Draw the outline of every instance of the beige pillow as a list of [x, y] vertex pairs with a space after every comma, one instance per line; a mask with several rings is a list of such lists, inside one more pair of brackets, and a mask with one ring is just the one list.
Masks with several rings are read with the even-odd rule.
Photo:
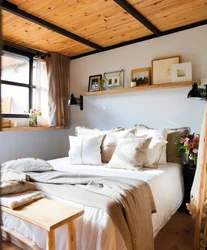
[[[165, 165], [167, 163], [166, 150], [167, 137], [168, 129], [165, 128], [159, 129], [148, 128], [147, 126], [139, 124], [137, 124], [136, 126], [135, 124], [136, 130], [136, 131], [135, 135], [137, 136], [148, 135], [148, 137], [152, 137], [152, 140], [149, 147], [148, 151], [150, 151], [150, 159], [146, 165], [146, 166], [150, 166], [149, 163], [153, 164], [152, 165], [152, 167], [157, 167], [157, 164]], [[158, 146], [159, 150], [154, 150], [156, 146], [157, 148]], [[159, 160], [155, 160], [154, 162], [153, 158]], [[161, 148], [159, 147], [160, 145], [161, 147]]]
[[179, 128], [169, 129], [168, 131], [167, 142], [168, 140], [167, 149], [167, 161], [170, 162], [181, 164], [182, 164], [182, 154], [176, 150], [177, 144], [177, 143], [179, 140], [179, 138], [188, 135], [190, 132], [190, 128], [188, 127], [182, 127], [184, 128]]
[[97, 135], [104, 134], [112, 132], [121, 131], [125, 130], [124, 129], [123, 127], [115, 127], [109, 130], [102, 130], [97, 128], [93, 129], [87, 128], [88, 127], [77, 126], [75, 129], [75, 135], [77, 136], [92, 135]]
[[143, 166], [146, 155], [147, 150], [149, 146], [151, 139], [152, 138], [130, 138], [128, 139], [120, 139], [117, 144], [117, 146], [111, 159], [107, 166], [107, 167], [112, 168], [130, 169], [135, 170], [140, 170]]
[[108, 163], [110, 160], [115, 150], [118, 140], [121, 139], [131, 138], [135, 132], [135, 128], [126, 130], [123, 131], [119, 131], [111, 133], [107, 133], [107, 134], [103, 141], [101, 149], [102, 159], [102, 163]]

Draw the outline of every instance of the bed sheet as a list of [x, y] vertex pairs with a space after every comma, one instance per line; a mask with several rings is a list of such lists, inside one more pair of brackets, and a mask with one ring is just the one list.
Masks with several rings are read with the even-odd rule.
[[[155, 238], [159, 231], [166, 223], [181, 205], [183, 197], [183, 183], [181, 166], [179, 164], [171, 163], [167, 163], [167, 165], [159, 165], [159, 169], [146, 169], [143, 171], [138, 171], [118, 169], [111, 169], [104, 166], [70, 165], [69, 166], [68, 157], [48, 161], [53, 165], [55, 170], [78, 173], [107, 176], [115, 176], [129, 178], [137, 178], [147, 182], [151, 188], [155, 202], [157, 211], [155, 214], [152, 214], [154, 236]], [[75, 220], [76, 232], [77, 250], [127, 250], [123, 240], [118, 230], [114, 225], [110, 217], [102, 210], [92, 207], [85, 206], [50, 195], [46, 195], [50, 198], [64, 204], [82, 208], [86, 211], [83, 216]], [[4, 213], [2, 214], [3, 223], [6, 227], [11, 228], [37, 243], [40, 248], [46, 249], [46, 233], [41, 229], [26, 222], [20, 220]], [[66, 225], [56, 230], [56, 250], [64, 250], [68, 249], [68, 235]]]

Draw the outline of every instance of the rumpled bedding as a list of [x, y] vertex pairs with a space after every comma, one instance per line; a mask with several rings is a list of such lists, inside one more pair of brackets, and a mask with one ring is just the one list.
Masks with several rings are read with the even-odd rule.
[[[26, 177], [20, 174], [16, 174], [16, 178], [6, 176], [1, 183], [4, 189], [5, 194], [1, 199], [2, 204], [11, 208], [14, 208], [26, 204], [44, 196], [41, 192], [28, 190], [24, 192], [18, 193], [16, 184], [25, 183], [28, 177], [31, 181], [35, 181], [37, 189], [49, 194], [56, 195], [75, 202], [86, 205], [93, 206], [107, 212], [120, 232], [124, 240], [128, 250], [153, 250], [154, 248], [152, 220], [151, 213], [156, 211], [153, 197], [149, 185], [144, 181], [126, 178], [93, 176], [60, 172], [55, 171], [42, 172], [26, 172]], [[5, 183], [9, 183], [11, 188], [15, 190], [13, 194], [6, 184]], [[6, 194], [5, 187], [9, 190], [10, 194]], [[13, 177], [15, 174], [11, 173]]]
[[28, 178], [26, 174], [17, 170], [12, 170], [2, 169], [1, 172], [1, 179], [0, 183], [1, 193], [1, 205], [12, 209], [19, 208], [19, 207], [27, 204], [44, 197], [43, 193], [39, 191], [36, 191], [36, 187], [34, 183], [28, 182]]

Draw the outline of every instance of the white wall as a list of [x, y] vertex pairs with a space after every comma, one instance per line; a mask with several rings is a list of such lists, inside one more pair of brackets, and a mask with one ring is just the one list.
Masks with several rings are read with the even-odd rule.
[[[66, 156], [68, 149], [68, 135], [73, 134], [75, 125], [83, 125], [91, 127], [95, 127], [108, 128], [119, 125], [123, 126], [127, 128], [131, 127], [136, 123], [142, 123], [151, 126], [167, 126], [171, 127], [186, 126], [190, 126], [194, 132], [199, 132], [204, 108], [204, 101], [188, 100], [186, 96], [190, 88], [176, 89], [131, 93], [119, 95], [113, 95], [93, 97], [84, 97], [84, 110], [80, 111], [79, 107], [71, 107], [71, 119], [72, 126], [70, 130], [35, 131], [11, 132], [0, 132], [0, 163], [10, 159], [29, 156], [35, 156], [45, 159], [49, 159]], [[124, 68], [125, 70], [125, 80], [126, 86], [130, 81], [130, 73], [131, 69], [150, 66], [152, 59], [156, 57], [165, 57], [173, 55], [181, 55], [182, 61], [191, 61], [193, 65], [193, 78], [196, 79], [203, 77], [207, 77], [207, 25], [204, 26], [136, 44], [70, 61], [71, 63], [71, 90], [78, 94], [87, 91], [88, 87], [88, 79], [90, 75], [98, 74]]]
[[[115, 126], [123, 126], [127, 128], [131, 127], [136, 123], [142, 123], [151, 126], [161, 127], [162, 126], [171, 127], [190, 126], [194, 132], [199, 132], [203, 115], [205, 101], [192, 100], [186, 98], [187, 94], [190, 88], [186, 88], [161, 90], [111, 95], [102, 96], [84, 97], [84, 110], [80, 111], [78, 107], [71, 108], [72, 127], [80, 124], [93, 127], [109, 128]], [[181, 62], [186, 62], [191, 61], [193, 66], [193, 79], [196, 80], [207, 76], [207, 25], [203, 26], [162, 37], [104, 52], [73, 60], [71, 62], [70, 72], [71, 78], [71, 91], [77, 95], [88, 90], [88, 80], [90, 75], [100, 74], [121, 69], [125, 69], [125, 86], [128, 87], [130, 83], [130, 74], [132, 69], [147, 67], [151, 67], [151, 59], [177, 55], [181, 55]]]
[[68, 151], [68, 140], [69, 130], [65, 129], [66, 130], [48, 130], [32, 131], [4, 132], [0, 132], [0, 164], [5, 161], [17, 158], [26, 157], [38, 157], [47, 160], [66, 156]]

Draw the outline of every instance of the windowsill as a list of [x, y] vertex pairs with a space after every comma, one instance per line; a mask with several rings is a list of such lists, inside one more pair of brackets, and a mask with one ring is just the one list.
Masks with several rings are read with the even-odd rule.
[[3, 133], [4, 132], [9, 131], [7, 132], [24, 131], [32, 131], [47, 130], [58, 130], [65, 129], [69, 129], [69, 127], [62, 127], [58, 126], [54, 127], [48, 127], [40, 126], [38, 127], [16, 127], [6, 128], [2, 128]]

